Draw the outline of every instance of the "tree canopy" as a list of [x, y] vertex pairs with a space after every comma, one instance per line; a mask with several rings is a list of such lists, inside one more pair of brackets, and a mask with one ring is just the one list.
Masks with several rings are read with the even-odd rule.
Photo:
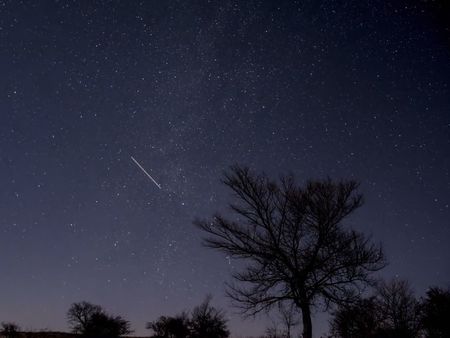
[[305, 338], [310, 338], [312, 334], [311, 309], [319, 304], [326, 308], [335, 304], [342, 304], [354, 300], [359, 291], [372, 282], [371, 274], [385, 266], [384, 254], [380, 245], [373, 244], [369, 238], [357, 231], [344, 226], [342, 222], [363, 204], [362, 195], [357, 192], [358, 185], [354, 180], [334, 182], [330, 179], [309, 181], [304, 185], [299, 185], [292, 176], [283, 177], [278, 181], [271, 180], [264, 174], [258, 175], [246, 168], [235, 166], [224, 175], [223, 183], [233, 191], [236, 200], [229, 205], [235, 216], [227, 218], [217, 213], [211, 220], [198, 220], [194, 223], [207, 234], [204, 243], [209, 247], [220, 250], [235, 258], [244, 259], [249, 263], [246, 268], [234, 275], [235, 283], [228, 286], [227, 292], [244, 314], [253, 315], [269, 309], [280, 302], [292, 301], [302, 314], [303, 334]]

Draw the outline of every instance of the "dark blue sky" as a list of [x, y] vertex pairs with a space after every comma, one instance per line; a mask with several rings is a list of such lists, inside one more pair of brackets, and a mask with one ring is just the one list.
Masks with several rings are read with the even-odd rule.
[[[191, 225], [194, 217], [206, 217], [224, 207], [230, 196], [219, 181], [223, 170], [237, 162], [274, 176], [292, 171], [300, 181], [310, 178], [353, 178], [361, 181], [366, 204], [348, 223], [384, 243], [390, 264], [380, 276], [407, 278], [420, 296], [429, 285], [447, 286], [450, 282], [450, 210], [450, 70], [449, 7], [433, 1], [0, 1], [0, 321], [14, 320], [24, 328], [67, 330], [65, 313], [73, 301], [89, 300], [129, 319], [138, 334], [144, 334], [145, 322], [164, 314], [174, 314], [200, 303], [208, 292], [214, 296], [213, 304], [226, 308], [234, 334], [256, 334], [262, 332], [264, 323], [239, 320], [224, 295], [223, 283], [238, 264], [200, 245], [201, 232]], [[129, 158], [133, 155], [162, 186], [160, 191]], [[316, 326], [325, 331], [327, 321], [319, 319]]]

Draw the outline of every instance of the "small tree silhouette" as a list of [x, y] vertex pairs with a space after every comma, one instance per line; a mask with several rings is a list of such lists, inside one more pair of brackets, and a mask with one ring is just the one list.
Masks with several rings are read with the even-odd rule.
[[1, 325], [0, 333], [6, 337], [7, 338], [14, 338], [18, 337], [20, 328], [19, 327], [17, 324], [10, 322], [2, 322]]
[[384, 256], [381, 247], [373, 244], [361, 233], [344, 227], [341, 222], [362, 205], [362, 196], [356, 192], [358, 185], [355, 181], [334, 182], [329, 179], [321, 181], [310, 181], [304, 186], [297, 185], [293, 177], [284, 177], [278, 182], [272, 181], [265, 175], [256, 175], [247, 168], [235, 166], [225, 176], [223, 183], [233, 191], [237, 201], [230, 206], [236, 217], [228, 219], [217, 214], [210, 220], [193, 222], [209, 235], [204, 241], [207, 246], [224, 252], [233, 257], [243, 259], [249, 262], [246, 269], [234, 275], [235, 280], [240, 284], [229, 285], [228, 294], [245, 315], [253, 315], [268, 309], [281, 302], [292, 302], [301, 312], [304, 338], [312, 338], [311, 312], [313, 307], [321, 304], [327, 309], [334, 304], [342, 304], [353, 300], [361, 289], [372, 282], [371, 273], [379, 270], [385, 266]]
[[101, 313], [104, 311], [100, 306], [89, 303], [89, 302], [84, 301], [77, 303], [73, 303], [68, 311], [67, 316], [69, 324], [73, 333], [77, 333], [81, 334], [87, 330], [87, 327], [94, 314]]
[[130, 324], [128, 321], [119, 316], [113, 316], [105, 313], [105, 312], [100, 306], [85, 302], [78, 303], [73, 303], [67, 314], [68, 320], [73, 332], [89, 338], [116, 338], [131, 333]]
[[331, 325], [331, 331], [334, 337], [341, 338], [357, 338], [361, 337], [372, 338], [411, 338], [420, 337], [421, 331], [421, 304], [415, 297], [409, 285], [406, 281], [398, 280], [393, 280], [388, 283], [381, 282], [374, 295], [368, 298], [361, 298], [351, 305], [345, 306], [341, 306], [334, 314]]
[[376, 337], [377, 333], [380, 328], [380, 323], [381, 321], [380, 316], [374, 296], [366, 299], [359, 299], [352, 304], [340, 307], [334, 314], [334, 317], [331, 323], [331, 329], [332, 337], [341, 338], [361, 338], [359, 337], [371, 338]]
[[284, 336], [285, 338], [289, 338], [293, 337], [292, 332], [293, 328], [299, 324], [299, 321], [297, 316], [298, 312], [296, 311], [297, 309], [293, 303], [287, 304], [279, 303], [279, 312], [281, 321], [284, 327]]
[[444, 290], [440, 288], [434, 287], [428, 290], [424, 303], [423, 316], [423, 326], [427, 334], [427, 338], [439, 338], [450, 337], [450, 290]]
[[190, 323], [187, 314], [184, 312], [179, 315], [172, 317], [161, 316], [157, 321], [147, 323], [146, 328], [153, 331], [152, 337], [157, 338], [187, 338], [191, 332], [189, 327]]
[[156, 321], [147, 323], [146, 328], [153, 331], [153, 338], [229, 338], [229, 332], [227, 329], [226, 320], [223, 312], [220, 310], [210, 305], [211, 296], [208, 296], [203, 303], [193, 309], [190, 319], [186, 312], [183, 312], [179, 315], [172, 317], [162, 316]]
[[122, 336], [131, 333], [130, 326], [129, 322], [124, 319], [120, 316], [111, 316], [101, 312], [99, 313], [94, 313], [90, 319], [83, 335], [90, 338], [114, 338]]
[[286, 304], [280, 303], [278, 305], [278, 311], [273, 319], [273, 317], [269, 315], [268, 317], [271, 321], [270, 325], [266, 327], [264, 336], [261, 337], [265, 338], [290, 338], [296, 336], [293, 331], [296, 326], [299, 325], [298, 310], [293, 303]]
[[190, 338], [225, 338], [229, 337], [229, 332], [227, 329], [226, 320], [224, 314], [221, 310], [217, 309], [210, 304], [212, 296], [207, 296], [204, 302], [198, 306], [194, 308], [192, 312], [191, 323], [190, 322], [191, 331]]
[[404, 280], [394, 280], [387, 283], [382, 281], [378, 288], [376, 297], [378, 310], [382, 325], [381, 329], [387, 337], [403, 337], [407, 338], [412, 337], [417, 337], [420, 331], [421, 323], [421, 304], [415, 297], [413, 292], [408, 282]]

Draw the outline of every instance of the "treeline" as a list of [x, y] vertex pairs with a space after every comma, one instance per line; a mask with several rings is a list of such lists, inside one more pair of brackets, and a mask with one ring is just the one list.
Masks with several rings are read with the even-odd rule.
[[[416, 297], [408, 282], [403, 280], [393, 280], [389, 282], [381, 282], [365, 297], [361, 296], [355, 301], [346, 305], [339, 306], [332, 314], [330, 321], [330, 331], [327, 338], [450, 338], [450, 291], [435, 287], [430, 288], [424, 297]], [[185, 311], [173, 316], [161, 316], [157, 319], [146, 324], [146, 328], [150, 330], [150, 338], [229, 338], [230, 334], [224, 312], [211, 305], [211, 297], [207, 296], [206, 300], [189, 312]], [[130, 322], [122, 317], [109, 314], [101, 306], [86, 302], [72, 303], [67, 313], [68, 323], [73, 333], [86, 338], [116, 338], [132, 334]], [[279, 307], [278, 312], [278, 320], [266, 329], [266, 334], [260, 338], [287, 338], [302, 337], [298, 332], [300, 321], [295, 318], [299, 317], [295, 307]], [[21, 338], [20, 329], [17, 324], [3, 322], [1, 326], [0, 334], [6, 338]]]
[[[146, 323], [146, 327], [152, 333], [151, 337], [156, 338], [209, 338], [213, 337], [218, 338], [228, 338], [229, 334], [224, 313], [210, 304], [211, 298], [209, 295], [204, 302], [196, 307], [190, 312], [183, 312], [174, 316], [161, 316], [157, 320]], [[86, 302], [72, 304], [67, 315], [69, 324], [73, 332], [87, 338], [116, 338], [122, 336], [131, 334], [132, 332], [129, 321], [120, 316], [114, 316], [106, 313], [104, 309], [99, 306]]]
[[[341, 305], [331, 312], [329, 334], [322, 338], [450, 338], [450, 290], [437, 287], [430, 287], [424, 297], [417, 297], [406, 280], [393, 279], [389, 282], [381, 281], [369, 292], [350, 303]], [[280, 308], [278, 320], [272, 326], [267, 328], [265, 338], [285, 338], [302, 337], [298, 332], [300, 321], [295, 319], [299, 315], [293, 306], [292, 308]]]
[[[230, 333], [227, 327], [227, 321], [223, 311], [211, 305], [211, 297], [209, 296], [202, 303], [189, 312], [185, 311], [177, 315], [171, 316], [162, 316], [157, 319], [146, 324], [146, 328], [150, 330], [150, 337], [155, 338], [228, 338]], [[109, 314], [105, 309], [98, 305], [84, 301], [71, 304], [67, 314], [68, 323], [72, 333], [76, 334], [84, 338], [116, 338], [129, 335], [133, 333], [130, 322], [121, 316]], [[2, 323], [2, 327], [0, 333], [7, 338], [17, 338], [21, 337], [19, 325], [12, 323]]]
[[425, 297], [419, 299], [414, 294], [407, 281], [399, 280], [394, 280], [387, 283], [382, 281], [372, 293], [365, 297], [361, 297], [356, 301], [347, 305], [341, 305], [333, 314], [331, 325], [331, 337], [342, 338], [364, 337], [369, 338], [418, 338], [422, 337], [433, 338], [441, 338], [450, 337], [450, 290], [445, 290], [434, 286], [428, 290]]

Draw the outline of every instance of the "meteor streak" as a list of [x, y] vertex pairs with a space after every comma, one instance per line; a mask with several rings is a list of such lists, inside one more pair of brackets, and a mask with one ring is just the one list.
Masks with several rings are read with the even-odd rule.
[[147, 172], [133, 156], [131, 156], [131, 158], [136, 165], [146, 174], [148, 178], [150, 178], [155, 185], [160, 189], [161, 189], [161, 185], [157, 183], [155, 179]]

